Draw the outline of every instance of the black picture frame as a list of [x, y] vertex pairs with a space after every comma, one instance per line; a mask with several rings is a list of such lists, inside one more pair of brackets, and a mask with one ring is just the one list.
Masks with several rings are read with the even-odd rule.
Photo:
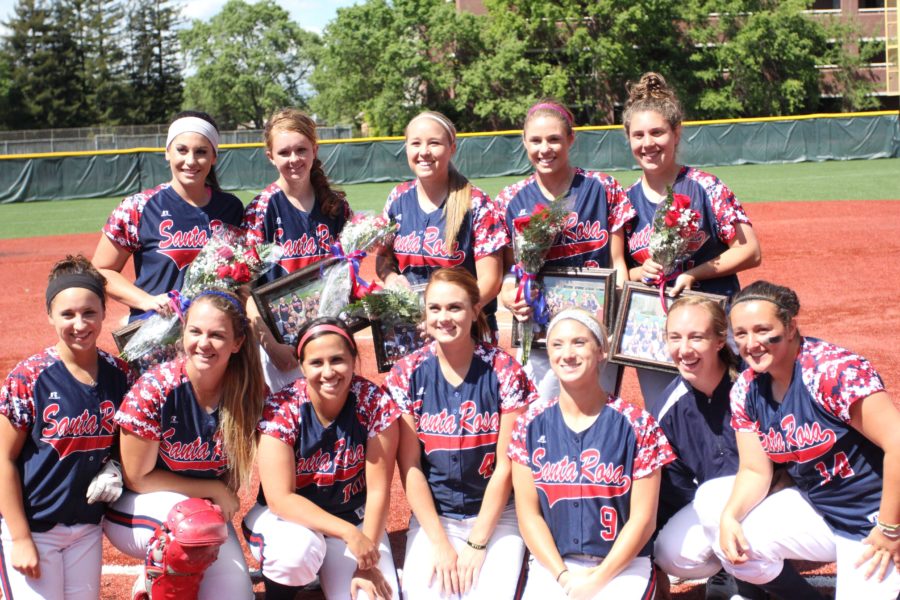
[[[393, 319], [375, 318], [370, 318], [371, 330], [377, 369], [379, 373], [387, 372], [399, 360], [422, 347], [428, 342], [421, 328], [421, 321], [411, 322], [402, 318]], [[424, 292], [427, 284], [420, 284], [410, 287], [414, 292], [418, 293], [421, 304], [424, 308]]]
[[[666, 313], [662, 308], [658, 287], [648, 286], [638, 282], [627, 282], [622, 292], [610, 353], [609, 361], [617, 364], [672, 373], [679, 372], [667, 351], [665, 332]], [[706, 297], [718, 303], [725, 309], [727, 302], [726, 296], [686, 290], [680, 295]], [[667, 309], [677, 298], [665, 293], [664, 297]]]
[[[605, 269], [586, 267], [546, 267], [538, 273], [537, 280], [547, 301], [551, 319], [556, 313], [569, 308], [582, 308], [594, 314], [604, 325], [608, 331], [612, 328], [615, 305], [615, 269]], [[521, 347], [521, 340], [523, 323], [513, 318], [511, 341], [512, 347]], [[546, 348], [546, 330], [544, 326], [535, 332], [532, 342], [532, 348]]]
[[[298, 341], [297, 332], [304, 322], [318, 316], [318, 303], [324, 282], [321, 272], [336, 263], [341, 259], [330, 257], [309, 265], [276, 280], [253, 289], [251, 293], [263, 319], [276, 339], [280, 343], [296, 346]], [[340, 315], [352, 332], [356, 332], [368, 326], [369, 322], [363, 315]]]

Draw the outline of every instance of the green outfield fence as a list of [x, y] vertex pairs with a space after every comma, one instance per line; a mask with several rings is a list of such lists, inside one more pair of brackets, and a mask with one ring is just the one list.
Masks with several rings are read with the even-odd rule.
[[[683, 163], [699, 166], [754, 164], [900, 157], [900, 114], [895, 111], [692, 122], [685, 122], [679, 154]], [[124, 196], [169, 180], [170, 173], [161, 148], [137, 148], [129, 150], [13, 155], [0, 155], [0, 203]], [[332, 181], [343, 184], [400, 181], [410, 177], [401, 138], [394, 137], [320, 141], [319, 154]], [[523, 150], [519, 131], [460, 134], [455, 162], [461, 172], [474, 179], [525, 174], [531, 169]], [[572, 164], [595, 170], [621, 170], [635, 167], [621, 126], [577, 127], [576, 143], [571, 155]], [[262, 189], [277, 177], [260, 143], [222, 145], [216, 170], [223, 189]]]

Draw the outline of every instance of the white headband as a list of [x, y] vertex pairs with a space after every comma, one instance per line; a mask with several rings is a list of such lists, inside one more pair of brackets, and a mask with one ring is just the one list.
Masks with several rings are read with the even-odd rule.
[[427, 118], [432, 120], [440, 124], [443, 129], [447, 132], [450, 139], [451, 144], [455, 142], [456, 136], [448, 123], [443, 119], [433, 114], [425, 112], [419, 114], [410, 121], [410, 123], [421, 118]]
[[583, 309], [572, 308], [561, 311], [553, 317], [547, 328], [547, 334], [548, 338], [551, 331], [558, 323], [564, 320], [574, 320], [587, 327], [596, 338], [601, 348], [606, 352], [608, 348], [608, 340], [604, 334], [601, 326], [592, 314]]
[[196, 133], [205, 136], [212, 146], [215, 154], [218, 155], [219, 136], [218, 132], [212, 124], [205, 120], [197, 117], [183, 117], [174, 121], [169, 127], [166, 142], [166, 149], [168, 149], [173, 140], [180, 134], [189, 132]]

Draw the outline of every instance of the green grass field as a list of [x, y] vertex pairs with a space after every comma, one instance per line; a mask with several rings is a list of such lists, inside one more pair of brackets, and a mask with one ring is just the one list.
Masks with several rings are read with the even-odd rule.
[[[900, 200], [900, 159], [881, 160], [713, 167], [706, 169], [721, 178], [735, 193], [742, 202], [824, 200]], [[120, 198], [101, 198], [53, 202], [37, 202], [0, 205], [0, 239], [92, 232], [98, 231]], [[396, 183], [344, 185], [354, 210], [380, 211], [389, 192]], [[494, 197], [504, 186], [521, 179], [521, 176], [473, 180], [475, 184]], [[638, 179], [638, 171], [610, 171], [625, 187]], [[246, 204], [259, 190], [249, 190], [236, 193]]]

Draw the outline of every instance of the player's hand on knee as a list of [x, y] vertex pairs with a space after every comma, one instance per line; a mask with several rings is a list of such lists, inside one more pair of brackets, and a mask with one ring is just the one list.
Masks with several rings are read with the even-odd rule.
[[659, 283], [659, 279], [664, 275], [664, 271], [661, 265], [650, 259], [647, 259], [641, 266], [641, 282], [650, 285]]
[[364, 591], [370, 600], [391, 600], [393, 591], [380, 569], [376, 568], [362, 570], [358, 568], [351, 580], [351, 600], [357, 600], [357, 596], [360, 590]]
[[13, 540], [11, 556], [11, 563], [14, 569], [27, 577], [35, 579], [39, 579], [41, 575], [40, 568], [39, 554], [33, 540], [30, 536], [26, 539]]
[[226, 522], [230, 522], [235, 514], [239, 509], [240, 503], [236, 493], [229, 488], [223, 483], [219, 483], [219, 489], [215, 495], [209, 499], [219, 507], [222, 512], [223, 517]]
[[457, 562], [457, 569], [461, 594], [466, 594], [477, 585], [481, 569], [486, 556], [486, 549], [478, 550], [474, 549], [467, 545], [461, 549], [458, 555]]
[[353, 556], [357, 559], [358, 569], [365, 570], [377, 567], [380, 559], [380, 552], [376, 544], [371, 541], [368, 537], [355, 527], [351, 526], [344, 540]]
[[115, 460], [109, 460], [95, 476], [92, 480], [86, 493], [87, 503], [92, 505], [96, 502], [109, 503], [115, 502], [121, 496], [123, 488], [123, 480], [120, 466]]
[[720, 526], [720, 545], [725, 555], [727, 560], [733, 564], [740, 564], [745, 562], [750, 558], [747, 552], [749, 549], [749, 544], [746, 539], [741, 525], [737, 520], [726, 517], [723, 517]]
[[867, 580], [874, 575], [881, 581], [888, 575], [892, 561], [896, 569], [900, 570], [900, 539], [892, 540], [883, 535], [878, 527], [874, 527], [863, 541], [866, 548], [862, 555], [856, 562], [855, 567], [866, 567], [864, 575]]
[[454, 548], [447, 540], [441, 544], [435, 545], [434, 552], [432, 572], [429, 584], [436, 578], [441, 596], [446, 596], [459, 593], [459, 578], [457, 570], [457, 564], [458, 556]]

